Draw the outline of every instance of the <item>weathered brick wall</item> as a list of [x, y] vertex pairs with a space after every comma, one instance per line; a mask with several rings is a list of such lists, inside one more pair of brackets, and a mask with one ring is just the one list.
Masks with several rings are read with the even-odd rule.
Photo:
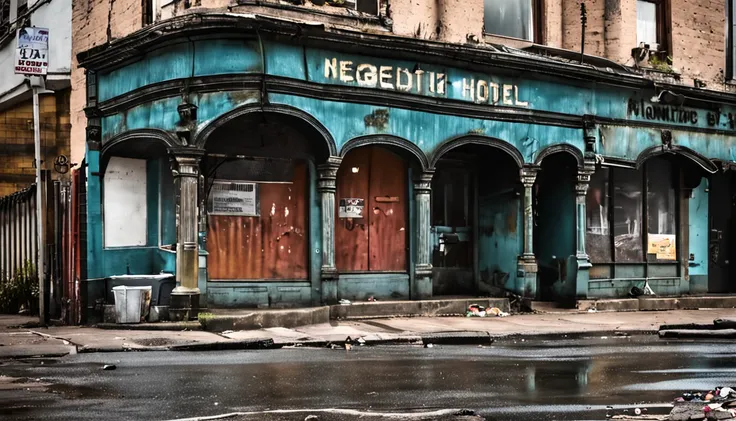
[[675, 0], [672, 6], [672, 49], [673, 67], [683, 75], [683, 82], [693, 87], [693, 79], [698, 79], [704, 81], [709, 89], [726, 89], [731, 88], [724, 85], [724, 76], [726, 61], [726, 14], [724, 1], [698, 0]]
[[72, 21], [73, 29], [72, 44], [71, 107], [71, 153], [73, 162], [81, 162], [85, 153], [85, 134], [86, 120], [83, 110], [86, 104], [86, 79], [84, 70], [79, 68], [76, 57], [78, 53], [117, 38], [122, 37], [142, 27], [142, 0], [72, 0]]
[[[27, 187], [35, 182], [34, 154], [33, 105], [31, 99], [0, 112], [0, 197], [7, 195]], [[64, 90], [52, 95], [43, 95], [39, 98], [41, 138], [41, 151], [42, 169], [53, 169], [53, 161], [59, 154], [69, 156], [69, 90]], [[57, 173], [53, 173], [54, 178], [62, 177]]]

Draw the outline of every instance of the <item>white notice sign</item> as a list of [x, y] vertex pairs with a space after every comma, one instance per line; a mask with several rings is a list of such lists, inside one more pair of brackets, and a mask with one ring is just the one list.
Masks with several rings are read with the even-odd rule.
[[258, 187], [257, 183], [249, 182], [214, 181], [208, 197], [208, 213], [215, 215], [252, 216], [259, 216], [258, 195], [257, 196]]
[[15, 73], [27, 75], [46, 75], [48, 68], [48, 50], [49, 30], [44, 28], [29, 27], [18, 29], [17, 35], [17, 46], [15, 63]]

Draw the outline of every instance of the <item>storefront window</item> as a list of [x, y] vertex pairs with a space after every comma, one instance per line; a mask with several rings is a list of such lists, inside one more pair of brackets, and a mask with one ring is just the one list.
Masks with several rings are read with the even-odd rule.
[[638, 262], [643, 260], [642, 243], [642, 208], [643, 204], [642, 185], [642, 171], [620, 169], [614, 172], [613, 197], [613, 229], [615, 258], [617, 262]]
[[668, 161], [661, 159], [652, 159], [642, 170], [600, 168], [591, 178], [586, 201], [586, 249], [593, 263], [622, 262], [634, 263], [643, 262], [646, 255], [649, 260], [676, 260], [675, 248], [677, 228], [676, 219], [676, 195], [674, 179], [674, 170]]
[[611, 262], [611, 250], [610, 231], [608, 215], [609, 215], [609, 169], [603, 168], [597, 171], [592, 175], [587, 194], [587, 203], [586, 207], [587, 215], [587, 224], [586, 241], [587, 251], [590, 257], [593, 262]]

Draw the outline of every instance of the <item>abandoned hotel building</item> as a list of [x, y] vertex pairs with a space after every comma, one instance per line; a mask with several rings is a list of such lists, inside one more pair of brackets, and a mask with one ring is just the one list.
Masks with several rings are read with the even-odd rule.
[[659, 295], [736, 292], [736, 259], [734, 149], [736, 122], [734, 11], [730, 0], [419, 0], [73, 0], [73, 161], [85, 163], [86, 205], [81, 231], [83, 289], [92, 303], [105, 279], [115, 275], [176, 274], [171, 308], [210, 307], [286, 307], [369, 299], [412, 299], [490, 294], [504, 290], [544, 300], [626, 296], [632, 287], [647, 284]]

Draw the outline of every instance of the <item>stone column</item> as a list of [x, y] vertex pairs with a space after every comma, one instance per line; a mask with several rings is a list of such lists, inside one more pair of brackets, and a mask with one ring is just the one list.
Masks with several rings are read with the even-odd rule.
[[414, 180], [414, 191], [417, 217], [416, 232], [416, 255], [414, 279], [414, 284], [411, 289], [411, 299], [422, 299], [432, 297], [432, 273], [431, 254], [432, 246], [430, 242], [431, 236], [430, 209], [430, 205], [431, 183], [434, 172], [433, 170], [427, 170], [417, 175]]
[[335, 202], [336, 182], [337, 174], [342, 158], [338, 157], [329, 157], [325, 163], [318, 166], [318, 191], [320, 195], [321, 202], [322, 250], [321, 278], [322, 284], [322, 300], [327, 303], [333, 303], [337, 302], [337, 283], [338, 275], [335, 263]]
[[576, 296], [579, 298], [587, 298], [589, 275], [589, 270], [592, 266], [587, 255], [585, 243], [586, 233], [586, 196], [591, 176], [594, 171], [594, 163], [586, 161], [583, 167], [578, 169], [577, 180], [575, 187], [576, 197], [576, 270], [577, 274], [576, 279]]
[[185, 320], [198, 318], [200, 291], [198, 287], [198, 266], [198, 194], [199, 166], [201, 158], [204, 154], [204, 150], [184, 147], [185, 148], [172, 148], [168, 151], [172, 157], [174, 179], [178, 180], [179, 194], [179, 205], [177, 211], [178, 224], [177, 229], [176, 262], [176, 275], [177, 287], [172, 291], [169, 313], [172, 320]]
[[533, 192], [532, 190], [539, 168], [535, 166], [525, 166], [520, 171], [520, 177], [524, 188], [523, 205], [523, 252], [518, 261], [517, 281], [520, 287], [523, 296], [532, 298], [536, 297], [537, 289], [537, 266], [533, 248]]

